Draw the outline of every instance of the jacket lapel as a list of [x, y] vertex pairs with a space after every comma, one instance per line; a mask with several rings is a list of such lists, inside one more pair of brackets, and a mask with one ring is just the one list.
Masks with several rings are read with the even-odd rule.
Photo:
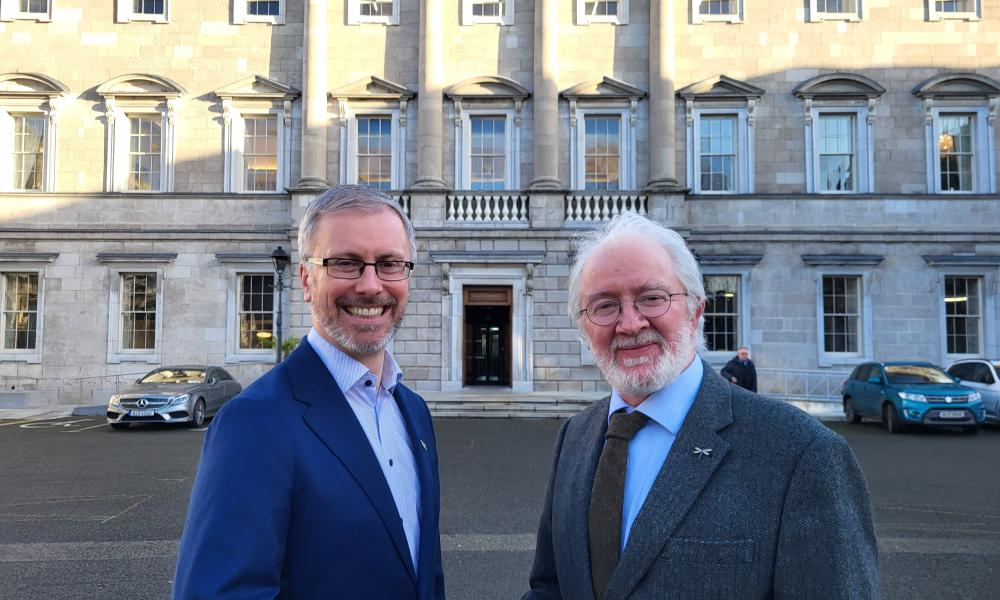
[[[732, 422], [731, 392], [706, 363], [699, 392], [634, 523], [620, 562], [609, 583], [607, 599], [624, 598], [634, 589], [661, 551], [664, 544], [690, 510], [728, 451], [730, 444], [716, 433]], [[710, 455], [695, 453], [696, 449], [710, 449]]]
[[305, 423], [342, 463], [366, 495], [381, 518], [393, 541], [400, 559], [405, 565], [415, 585], [416, 578], [403, 528], [391, 492], [365, 433], [329, 371], [309, 344], [305, 340], [287, 360], [287, 366], [295, 398], [309, 405], [303, 417]]
[[582, 575], [586, 578], [581, 584], [582, 589], [591, 590], [591, 597], [594, 597], [589, 546], [589, 510], [594, 478], [604, 443], [608, 425], [607, 418], [610, 396], [596, 403], [594, 417], [586, 420], [578, 451], [582, 454], [581, 460], [573, 461], [573, 472], [570, 477], [572, 488], [570, 506], [565, 518], [568, 522], [568, 538], [566, 546], [572, 554], [571, 564], [583, 565]]
[[396, 385], [394, 392], [394, 396], [405, 423], [413, 452], [420, 488], [420, 539], [418, 543], [418, 578], [422, 584], [433, 578], [432, 564], [435, 554], [435, 543], [438, 533], [438, 528], [435, 519], [435, 507], [439, 504], [436, 499], [437, 488], [433, 473], [431, 457], [432, 452], [428, 442], [432, 437], [414, 413], [417, 408], [413, 404], [417, 401], [414, 395], [402, 385]]

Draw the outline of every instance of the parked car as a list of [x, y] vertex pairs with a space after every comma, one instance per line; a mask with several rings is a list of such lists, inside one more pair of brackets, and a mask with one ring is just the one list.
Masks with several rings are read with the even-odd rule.
[[114, 429], [126, 429], [133, 423], [187, 423], [194, 427], [202, 427], [207, 418], [214, 415], [222, 405], [242, 391], [242, 386], [223, 368], [211, 366], [169, 366], [155, 369], [136, 381], [134, 386], [125, 392], [111, 396], [106, 413], [108, 422]]
[[908, 425], [937, 426], [960, 426], [968, 433], [976, 433], [985, 416], [980, 394], [974, 390], [960, 385], [939, 367], [928, 362], [868, 362], [857, 366], [843, 386], [843, 408], [847, 420], [857, 424], [865, 417], [880, 419], [891, 433], [901, 432]]
[[949, 367], [947, 372], [954, 377], [959, 379], [962, 385], [973, 389], [980, 393], [988, 422], [1000, 422], [1000, 359], [988, 359], [977, 358], [958, 361]]

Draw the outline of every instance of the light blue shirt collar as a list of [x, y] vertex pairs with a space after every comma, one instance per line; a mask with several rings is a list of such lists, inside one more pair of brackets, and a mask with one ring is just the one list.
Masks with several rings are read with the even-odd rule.
[[[684, 369], [673, 383], [651, 394], [636, 408], [673, 434], [677, 434], [699, 391], [704, 369], [701, 359], [696, 354], [690, 365]], [[609, 422], [612, 413], [624, 408], [629, 412], [633, 410], [621, 397], [616, 390], [612, 390], [608, 416]]]
[[[307, 339], [336, 382], [342, 393], [346, 395], [347, 391], [356, 385], [368, 375], [374, 376], [366, 366], [351, 357], [322, 337], [315, 329], [311, 328], [307, 335]], [[392, 394], [396, 385], [403, 379], [403, 374], [391, 353], [386, 348], [381, 380], [383, 389]]]

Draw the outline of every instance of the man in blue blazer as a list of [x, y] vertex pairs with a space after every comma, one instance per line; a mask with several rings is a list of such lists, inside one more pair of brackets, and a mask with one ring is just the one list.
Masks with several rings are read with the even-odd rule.
[[844, 439], [798, 409], [730, 385], [698, 358], [705, 296], [698, 265], [680, 235], [638, 215], [624, 214], [580, 241], [569, 283], [570, 313], [586, 337], [613, 394], [565, 422], [558, 436], [546, 501], [538, 529], [535, 559], [525, 600], [558, 599], [587, 600], [652, 599], [661, 600], [774, 599], [803, 600], [871, 599], [878, 596], [877, 550], [868, 491], [858, 463]]
[[439, 485], [436, 447], [431, 417], [423, 400], [400, 383], [403, 374], [386, 348], [404, 315], [415, 247], [412, 227], [394, 199], [364, 187], [342, 186], [321, 194], [307, 207], [299, 229], [300, 276], [304, 300], [310, 303], [313, 329], [292, 354], [221, 409], [207, 433], [179, 553], [173, 598], [194, 599], [253, 598], [442, 599], [444, 590], [439, 533]]

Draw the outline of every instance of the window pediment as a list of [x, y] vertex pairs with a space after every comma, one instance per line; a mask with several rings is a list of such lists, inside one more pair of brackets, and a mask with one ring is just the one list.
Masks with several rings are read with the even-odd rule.
[[52, 98], [69, 94], [69, 89], [62, 83], [48, 76], [32, 73], [7, 73], [0, 76], [0, 96], [11, 97], [45, 97]]
[[355, 100], [394, 100], [398, 101], [409, 100], [415, 94], [403, 85], [374, 76], [370, 76], [349, 84], [348, 84], [330, 92], [329, 96], [334, 99]]
[[1000, 83], [988, 77], [973, 73], [951, 73], [934, 77], [923, 82], [913, 90], [913, 94], [920, 98], [988, 98], [1000, 96]]
[[186, 94], [186, 90], [175, 82], [164, 77], [145, 74], [130, 74], [120, 76], [110, 80], [98, 87], [97, 93], [106, 98], [124, 97], [137, 98], [176, 98]]
[[812, 78], [802, 83], [793, 90], [793, 94], [800, 99], [813, 100], [836, 100], [869, 99], [877, 98], [886, 92], [885, 88], [870, 78], [855, 74], [847, 73], [831, 73]]
[[299, 90], [259, 75], [255, 75], [232, 83], [215, 90], [216, 95], [225, 100], [262, 100], [266, 99], [273, 100], [283, 100], [292, 101], [300, 96]]
[[471, 78], [449, 87], [444, 92], [451, 100], [507, 100], [520, 101], [526, 99], [530, 94], [526, 88], [515, 81], [507, 78], [496, 76], [485, 76]]
[[765, 90], [744, 82], [722, 75], [691, 84], [677, 91], [677, 95], [684, 99], [703, 100], [709, 100], [718, 99], [722, 100], [743, 99], [757, 99], [764, 94]]
[[562, 92], [562, 96], [570, 101], [585, 100], [630, 100], [635, 101], [646, 97], [646, 92], [629, 84], [605, 75], [603, 78], [580, 83]]

